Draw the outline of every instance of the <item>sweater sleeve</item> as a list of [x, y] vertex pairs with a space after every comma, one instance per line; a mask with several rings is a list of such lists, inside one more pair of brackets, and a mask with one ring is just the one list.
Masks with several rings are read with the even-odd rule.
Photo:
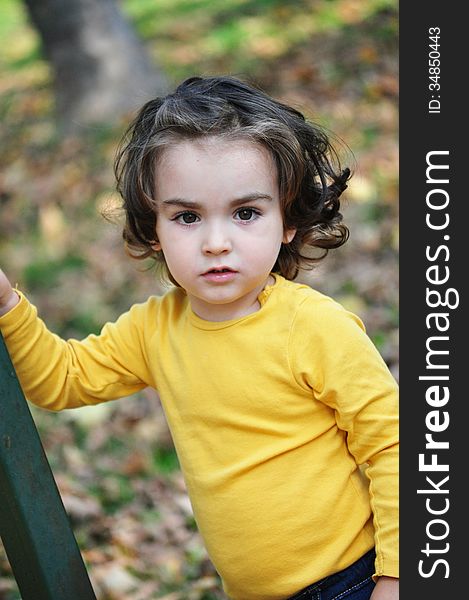
[[370, 501], [373, 514], [376, 553], [375, 576], [387, 575], [398, 578], [398, 486], [398, 455], [399, 449], [398, 394], [397, 384], [377, 350], [368, 336], [360, 319], [329, 298], [321, 295], [318, 300], [309, 299], [301, 305], [292, 328], [290, 343], [291, 366], [295, 377], [300, 386], [310, 388], [315, 399], [324, 403], [334, 410], [337, 426], [346, 433], [347, 445], [357, 464], [365, 466], [369, 482]]
[[107, 323], [99, 335], [90, 335], [82, 341], [72, 340], [66, 341], [48, 330], [44, 323], [37, 315], [37, 310], [20, 291], [20, 301], [12, 310], [0, 318], [0, 327], [27, 400], [43, 408], [56, 411], [68, 408], [95, 404], [129, 395], [153, 383], [148, 370], [143, 339], [146, 315], [145, 304], [135, 305], [114, 323]]

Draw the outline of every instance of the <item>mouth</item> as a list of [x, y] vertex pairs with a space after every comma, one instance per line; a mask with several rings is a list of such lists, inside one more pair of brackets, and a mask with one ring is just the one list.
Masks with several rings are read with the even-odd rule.
[[214, 268], [210, 269], [203, 273], [202, 272], [202, 276], [206, 281], [214, 283], [225, 283], [230, 281], [234, 279], [237, 273], [237, 271], [229, 267], [223, 266]]
[[236, 271], [235, 270], [230, 268], [231, 267], [220, 266], [222, 267], [218, 267], [210, 269], [203, 273], [202, 275], [216, 274], [229, 273], [236, 273]]

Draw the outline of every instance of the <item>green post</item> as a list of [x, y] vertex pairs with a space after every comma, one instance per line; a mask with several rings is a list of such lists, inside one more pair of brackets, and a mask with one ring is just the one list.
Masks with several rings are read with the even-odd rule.
[[37, 431], [3, 339], [0, 332], [0, 534], [23, 600], [96, 600], [89, 578]]

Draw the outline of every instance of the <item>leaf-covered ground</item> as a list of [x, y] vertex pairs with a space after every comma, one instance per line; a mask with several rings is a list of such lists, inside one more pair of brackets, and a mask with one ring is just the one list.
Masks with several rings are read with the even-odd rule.
[[[249, 77], [273, 95], [296, 106], [344, 140], [354, 153], [348, 159], [355, 172], [344, 201], [344, 217], [351, 230], [350, 242], [333, 253], [314, 271], [298, 278], [333, 296], [361, 316], [394, 375], [398, 378], [398, 298], [397, 3], [390, 0], [235, 0], [228, 3], [221, 0], [124, 0], [123, 7], [134, 22], [151, 55], [162, 64], [172, 83], [192, 74], [229, 73]], [[91, 128], [79, 139], [60, 140], [55, 127], [49, 66], [41, 57], [36, 33], [28, 26], [20, 0], [3, 0], [0, 10], [0, 35], [4, 41], [0, 64], [0, 265], [29, 295], [50, 327], [63, 336], [83, 337], [149, 294], [165, 291], [153, 271], [128, 259], [123, 250], [118, 224], [109, 224], [99, 213], [119, 201], [113, 190], [112, 159], [125, 122]], [[33, 408], [33, 413], [99, 600], [212, 600], [224, 598], [218, 579], [198, 535], [167, 427], [156, 394], [149, 390], [138, 396], [89, 409], [53, 414]], [[0, 545], [0, 600], [15, 600], [19, 597], [6, 557]]]

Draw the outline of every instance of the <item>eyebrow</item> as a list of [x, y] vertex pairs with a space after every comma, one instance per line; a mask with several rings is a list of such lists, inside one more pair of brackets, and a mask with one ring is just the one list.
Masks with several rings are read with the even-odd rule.
[[[248, 202], [253, 202], [265, 200], [272, 203], [273, 199], [269, 194], [258, 192], [253, 192], [232, 200], [229, 205], [231, 207], [239, 206]], [[172, 198], [162, 201], [162, 205], [174, 206], [178, 206], [186, 208], [199, 209], [203, 206], [199, 203], [182, 198]]]

